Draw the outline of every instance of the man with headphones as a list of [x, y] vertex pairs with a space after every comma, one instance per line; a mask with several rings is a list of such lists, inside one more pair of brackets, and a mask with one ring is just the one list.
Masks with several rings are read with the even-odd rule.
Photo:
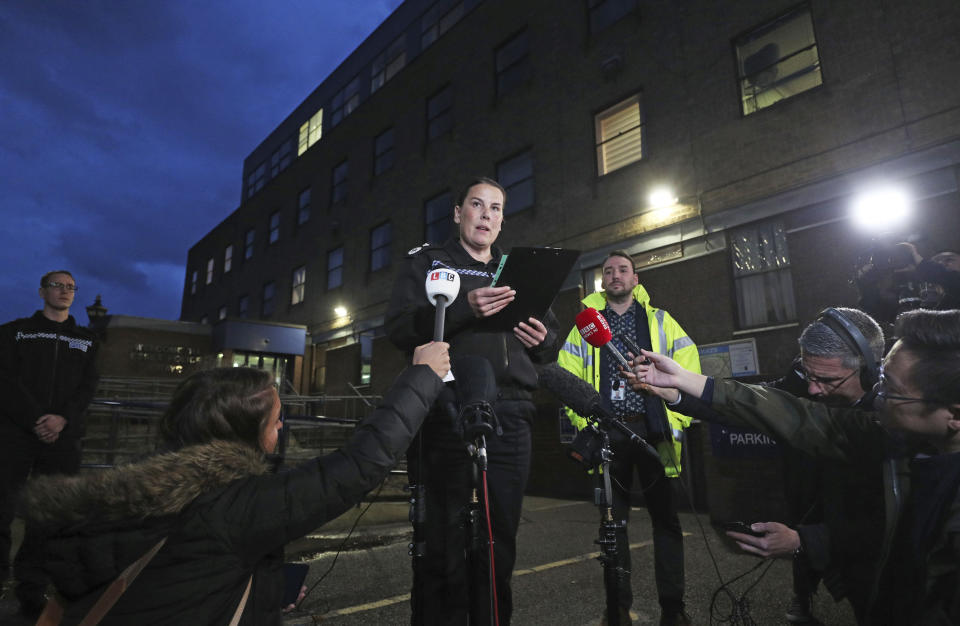
[[[791, 544], [799, 539], [800, 547], [793, 560], [794, 595], [785, 616], [792, 623], [816, 623], [811, 610], [812, 596], [822, 578], [825, 586], [836, 599], [861, 592], [847, 589], [840, 581], [849, 565], [871, 558], [869, 545], [875, 545], [882, 528], [876, 522], [882, 515], [882, 478], [874, 467], [862, 471], [813, 457], [783, 445], [784, 479], [789, 518], [786, 524], [778, 524], [770, 536]], [[800, 352], [789, 375], [775, 382], [771, 386], [832, 406], [872, 410], [872, 389], [878, 377], [878, 368], [884, 352], [884, 335], [878, 323], [861, 310], [837, 307], [825, 309], [802, 333], [799, 339]], [[860, 519], [856, 526], [838, 520]]]

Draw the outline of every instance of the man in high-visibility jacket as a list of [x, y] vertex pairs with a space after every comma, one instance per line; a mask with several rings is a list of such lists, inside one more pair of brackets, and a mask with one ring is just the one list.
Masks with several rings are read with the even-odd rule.
[[[679, 476], [682, 432], [691, 419], [674, 412], [657, 396], [634, 392], [618, 374], [618, 363], [609, 353], [589, 345], [574, 326], [558, 356], [559, 365], [594, 386], [600, 395], [605, 408], [624, 420], [629, 428], [652, 443], [661, 455], [660, 463], [627, 442], [611, 444], [614, 454], [610, 469], [613, 486], [613, 513], [616, 520], [629, 520], [630, 499], [635, 467], [653, 527], [655, 574], [662, 624], [690, 624], [684, 609], [684, 580], [682, 532], [669, 478]], [[598, 310], [610, 323], [615, 344], [622, 354], [629, 352], [621, 337], [628, 336], [640, 347], [667, 355], [692, 371], [700, 371], [697, 347], [667, 311], [651, 306], [646, 290], [640, 285], [632, 257], [622, 250], [614, 250], [607, 255], [602, 272], [602, 290], [585, 297], [583, 304]], [[629, 544], [625, 526], [617, 537], [618, 564], [625, 570], [618, 593], [622, 624], [629, 624], [632, 599]], [[584, 418], [567, 408], [568, 416], [579, 431], [587, 423]]]

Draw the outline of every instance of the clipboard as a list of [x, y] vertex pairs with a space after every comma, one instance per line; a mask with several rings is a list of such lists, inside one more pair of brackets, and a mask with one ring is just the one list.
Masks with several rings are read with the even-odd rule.
[[581, 251], [547, 247], [514, 247], [508, 254], [503, 256], [490, 286], [509, 286], [516, 291], [516, 297], [508, 306], [488, 320], [491, 325], [501, 330], [510, 330], [521, 321], [526, 321], [530, 316], [542, 321], [564, 281], [579, 257]]

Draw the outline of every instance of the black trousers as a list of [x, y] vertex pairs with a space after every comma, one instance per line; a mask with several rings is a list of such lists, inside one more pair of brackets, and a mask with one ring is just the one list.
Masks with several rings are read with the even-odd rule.
[[[79, 470], [81, 453], [79, 440], [68, 437], [62, 437], [52, 444], [44, 444], [32, 433], [28, 433], [13, 424], [0, 425], [0, 573], [5, 577], [10, 569], [11, 525], [15, 516], [19, 492], [29, 476], [47, 474], [76, 474]], [[30, 527], [26, 527], [24, 539], [14, 561], [14, 575], [23, 590], [43, 589], [47, 581], [42, 569], [42, 544]]]
[[[664, 614], [672, 615], [684, 609], [684, 559], [682, 531], [674, 499], [672, 486], [660, 461], [624, 441], [612, 443], [614, 455], [611, 465], [614, 519], [628, 521], [630, 510], [630, 498], [635, 472], [638, 477], [648, 512], [652, 520], [655, 576], [659, 603]], [[626, 525], [617, 535], [617, 553], [619, 565], [628, 573], [622, 580], [619, 591], [619, 602], [622, 607], [629, 609], [633, 600], [632, 588], [630, 582], [631, 560]]]
[[[490, 602], [488, 535], [482, 481], [478, 489], [481, 517], [478, 546], [471, 550], [470, 532], [466, 520], [473, 489], [474, 464], [461, 437], [455, 433], [448, 418], [432, 415], [424, 425], [420, 437], [408, 452], [408, 469], [413, 483], [424, 484], [426, 519], [423, 531], [426, 544], [424, 556], [414, 558], [414, 577], [411, 595], [411, 623], [416, 625], [457, 624], [493, 624]], [[509, 624], [512, 612], [511, 578], [516, 556], [516, 537], [521, 515], [523, 495], [529, 475], [531, 443], [530, 422], [536, 410], [530, 401], [499, 401], [493, 408], [503, 428], [503, 435], [489, 437], [487, 441], [488, 462], [487, 481], [494, 548], [494, 571], [499, 621], [502, 626]]]

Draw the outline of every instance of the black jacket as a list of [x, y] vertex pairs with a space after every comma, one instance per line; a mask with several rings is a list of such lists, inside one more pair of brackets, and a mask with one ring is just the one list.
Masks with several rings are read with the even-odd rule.
[[425, 364], [406, 369], [387, 393], [381, 405], [359, 425], [342, 449], [280, 473], [269, 473], [263, 454], [244, 444], [224, 441], [190, 447], [115, 469], [73, 477], [40, 477], [30, 482], [24, 491], [23, 512], [45, 537], [45, 567], [58, 591], [71, 603], [65, 623], [75, 623], [121, 571], [166, 535], [167, 542], [101, 623], [109, 624], [228, 624], [252, 573], [252, 589], [240, 623], [260, 626], [281, 623], [283, 545], [343, 513], [382, 480], [408, 446], [442, 387], [440, 379]]
[[549, 311], [542, 321], [547, 329], [547, 338], [538, 346], [528, 349], [509, 331], [497, 330], [493, 319], [477, 319], [467, 301], [467, 292], [478, 288], [489, 286], [503, 254], [496, 246], [492, 250], [493, 258], [488, 264], [473, 259], [454, 237], [441, 246], [425, 245], [414, 249], [408, 255], [407, 266], [398, 272], [385, 322], [387, 332], [392, 342], [407, 353], [432, 338], [436, 310], [425, 295], [425, 282], [428, 270], [437, 267], [446, 267], [458, 272], [461, 282], [458, 297], [446, 308], [445, 339], [450, 345], [451, 358], [466, 354], [483, 356], [491, 362], [502, 399], [528, 399], [537, 386], [538, 376], [533, 364], [546, 364], [555, 361], [560, 346], [559, 325], [553, 313]]
[[78, 439], [84, 432], [84, 413], [95, 393], [98, 377], [95, 366], [97, 344], [95, 336], [88, 330], [77, 326], [72, 315], [65, 322], [55, 322], [45, 317], [40, 310], [31, 317], [18, 319], [0, 326], [0, 389], [4, 402], [0, 404], [1, 424], [7, 427], [15, 426], [31, 433], [38, 417], [49, 413], [63, 416], [68, 421], [60, 437]]

